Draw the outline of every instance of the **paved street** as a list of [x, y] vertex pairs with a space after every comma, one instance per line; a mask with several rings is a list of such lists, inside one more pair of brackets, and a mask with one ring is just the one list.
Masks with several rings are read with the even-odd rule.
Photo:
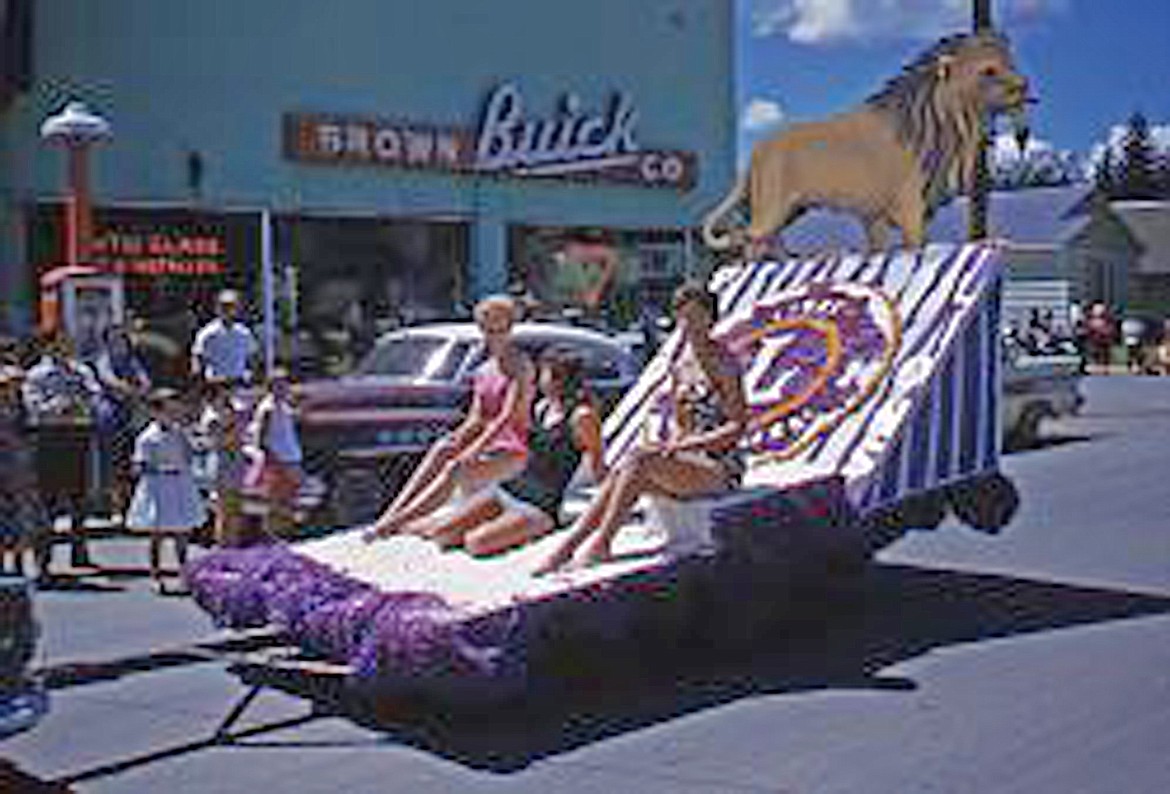
[[[209, 620], [185, 599], [154, 597], [141, 576], [112, 576], [85, 590], [41, 592], [38, 605], [45, 632], [41, 664], [53, 672], [52, 710], [37, 729], [0, 745], [0, 754], [43, 779], [76, 778], [81, 792], [595, 792], [984, 793], [1136, 794], [1170, 791], [1170, 394], [1170, 379], [1091, 378], [1085, 416], [1050, 427], [1054, 438], [1043, 448], [1010, 455], [1005, 467], [1022, 492], [1023, 508], [1007, 531], [994, 537], [947, 525], [936, 532], [915, 533], [884, 553], [858, 602], [809, 608], [792, 631], [758, 638], [752, 658], [730, 660], [707, 669], [663, 670], [663, 685], [602, 692], [591, 706], [568, 713], [552, 704], [523, 729], [513, 721], [435, 735], [374, 733], [337, 718], [321, 718], [219, 747], [204, 743], [243, 688], [219, 663], [173, 649], [215, 639]], [[308, 707], [294, 698], [266, 691], [244, 721], [270, 721], [299, 716]], [[97, 549], [99, 562], [144, 563], [145, 545], [110, 540]]]

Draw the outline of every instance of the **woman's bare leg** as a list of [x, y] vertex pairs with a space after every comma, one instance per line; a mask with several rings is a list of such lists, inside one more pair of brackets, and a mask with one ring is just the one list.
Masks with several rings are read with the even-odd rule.
[[464, 545], [469, 553], [477, 557], [493, 555], [524, 544], [547, 533], [555, 527], [552, 518], [544, 515], [538, 516], [534, 513], [530, 515], [517, 511], [505, 511], [502, 515], [474, 529], [466, 535]]
[[163, 537], [161, 533], [156, 530], [150, 534], [149, 556], [150, 568], [150, 573], [155, 590], [161, 593], [163, 588], [161, 564], [161, 546]]
[[189, 556], [188, 552], [189, 546], [189, 536], [185, 533], [179, 533], [174, 536], [175, 553], [180, 572], [180, 578], [188, 562]]
[[382, 535], [395, 533], [411, 521], [428, 515], [448, 500], [459, 482], [473, 483], [477, 485], [502, 479], [514, 472], [522, 465], [522, 458], [515, 455], [499, 455], [458, 465], [448, 464], [440, 471], [437, 477], [424, 488], [417, 498], [402, 507], [393, 515], [381, 517], [375, 527], [375, 532]]
[[460, 538], [469, 530], [498, 516], [503, 511], [491, 492], [478, 494], [462, 504], [453, 512], [437, 518], [426, 517], [410, 522], [403, 527], [402, 532], [406, 534], [412, 534], [434, 539], [442, 545], [451, 538]]
[[429, 449], [406, 483], [383, 512], [374, 524], [375, 531], [389, 523], [403, 507], [418, 496], [422, 490], [438, 476], [451, 460], [452, 452], [448, 446], [436, 444]]
[[667, 456], [656, 453], [637, 454], [613, 472], [589, 507], [575, 525], [569, 537], [534, 573], [539, 575], [559, 569], [569, 562], [580, 545], [591, 535], [597, 534], [587, 555], [592, 562], [609, 559], [611, 541], [642, 493], [658, 493], [676, 497], [718, 492], [726, 486], [725, 475], [720, 465], [700, 455], [683, 455]]
[[645, 493], [660, 494], [672, 497], [686, 497], [716, 493], [726, 488], [726, 474], [718, 463], [700, 455], [682, 455], [672, 456], [653, 455], [639, 458], [636, 465], [630, 467], [616, 483], [615, 492], [599, 522], [595, 536], [586, 555], [588, 562], [602, 562], [610, 559], [612, 541], [639, 497]]
[[585, 511], [574, 523], [567, 537], [556, 550], [532, 573], [537, 576], [543, 575], [561, 568], [571, 560], [576, 550], [595, 529], [607, 509], [615, 489], [616, 483], [623, 468], [634, 464], [628, 462], [611, 472], [587, 507]]

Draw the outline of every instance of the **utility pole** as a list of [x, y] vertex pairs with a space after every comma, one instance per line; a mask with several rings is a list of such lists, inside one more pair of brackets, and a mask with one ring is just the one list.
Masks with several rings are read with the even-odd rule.
[[[988, 160], [988, 152], [990, 141], [990, 122], [985, 113], [980, 117], [979, 142], [975, 163], [974, 182], [969, 202], [968, 235], [970, 240], [975, 241], [985, 239], [988, 233], [988, 203], [990, 188], [990, 174]], [[992, 0], [973, 0], [973, 29], [976, 34], [989, 33], [993, 30], [992, 11]]]

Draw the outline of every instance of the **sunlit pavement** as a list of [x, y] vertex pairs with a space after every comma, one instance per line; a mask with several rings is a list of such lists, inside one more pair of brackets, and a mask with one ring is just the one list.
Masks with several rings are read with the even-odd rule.
[[[912, 534], [883, 554], [854, 609], [830, 611], [798, 636], [760, 636], [754, 657], [648, 691], [625, 691], [563, 722], [564, 728], [518, 731], [514, 722], [497, 728], [515, 738], [465, 736], [422, 743], [363, 729], [339, 718], [323, 718], [216, 747], [207, 740], [244, 689], [221, 663], [189, 651], [218, 639], [209, 621], [188, 599], [153, 595], [145, 578], [146, 541], [103, 540], [93, 546], [97, 563], [118, 569], [73, 588], [38, 593], [44, 635], [39, 665], [48, 672], [52, 710], [36, 729], [3, 742], [0, 754], [43, 779], [74, 778], [77, 792], [293, 791], [720, 792], [1092, 792], [1170, 791], [1170, 437], [1170, 378], [1111, 377], [1090, 379], [1085, 416], [1051, 425], [1049, 444], [1007, 457], [1004, 468], [1020, 487], [1024, 504], [1014, 523], [998, 537], [950, 526]], [[304, 701], [266, 690], [248, 712], [240, 727], [305, 715]]]

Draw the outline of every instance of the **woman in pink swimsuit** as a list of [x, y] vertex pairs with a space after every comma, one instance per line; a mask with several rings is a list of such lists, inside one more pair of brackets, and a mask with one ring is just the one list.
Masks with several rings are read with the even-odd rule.
[[488, 358], [475, 374], [472, 405], [466, 419], [450, 434], [434, 444], [404, 487], [365, 535], [368, 540], [397, 533], [409, 522], [430, 514], [450, 499], [458, 485], [467, 495], [485, 486], [511, 478], [523, 470], [527, 457], [528, 422], [535, 378], [533, 363], [513, 345], [511, 332], [515, 317], [515, 303], [505, 295], [485, 298], [475, 306], [475, 318], [483, 335]]

